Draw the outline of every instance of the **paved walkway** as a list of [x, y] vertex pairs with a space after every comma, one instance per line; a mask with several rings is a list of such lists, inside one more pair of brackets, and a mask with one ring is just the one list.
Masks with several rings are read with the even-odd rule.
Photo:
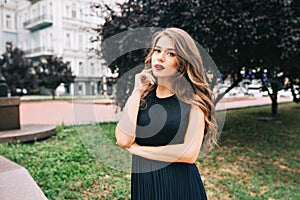
[[[69, 100], [71, 101], [41, 101], [25, 102], [21, 102], [20, 107], [20, 120], [21, 124], [44, 124], [59, 125], [63, 124], [68, 125], [74, 125], [90, 123], [102, 122], [117, 121], [122, 113], [116, 113], [117, 108], [113, 106], [111, 100], [79, 100], [75, 101]], [[217, 105], [217, 110], [230, 109], [271, 104], [271, 101], [269, 97], [231, 97], [225, 98]], [[277, 102], [288, 102], [292, 101], [292, 98], [286, 98], [280, 97]]]

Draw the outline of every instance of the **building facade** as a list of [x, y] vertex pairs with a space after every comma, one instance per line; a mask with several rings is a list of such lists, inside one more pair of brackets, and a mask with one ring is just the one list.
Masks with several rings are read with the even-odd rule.
[[25, 56], [34, 60], [40, 59], [46, 55], [56, 55], [71, 63], [72, 70], [76, 77], [75, 81], [67, 90], [70, 95], [96, 95], [106, 93], [106, 86], [103, 86], [103, 77], [112, 76], [109, 70], [105, 65], [103, 60], [97, 58], [90, 53], [89, 49], [94, 48], [98, 48], [96, 43], [92, 43], [89, 39], [95, 37], [95, 33], [91, 32], [91, 28], [95, 27], [104, 22], [104, 17], [100, 12], [96, 13], [91, 6], [94, 3], [99, 3], [99, 0], [5, 0], [0, 0], [0, 54], [5, 53], [5, 44], [9, 42], [23, 50], [25, 52]]

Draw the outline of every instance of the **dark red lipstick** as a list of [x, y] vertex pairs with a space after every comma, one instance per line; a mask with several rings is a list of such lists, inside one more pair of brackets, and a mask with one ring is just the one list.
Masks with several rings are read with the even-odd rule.
[[166, 68], [164, 66], [157, 64], [153, 66], [155, 67], [154, 68], [159, 71], [164, 70]]

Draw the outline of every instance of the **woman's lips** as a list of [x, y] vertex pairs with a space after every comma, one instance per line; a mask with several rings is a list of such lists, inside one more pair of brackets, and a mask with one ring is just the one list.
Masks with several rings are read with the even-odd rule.
[[157, 71], [160, 71], [165, 69], [166, 68], [161, 65], [156, 64], [154, 67]]

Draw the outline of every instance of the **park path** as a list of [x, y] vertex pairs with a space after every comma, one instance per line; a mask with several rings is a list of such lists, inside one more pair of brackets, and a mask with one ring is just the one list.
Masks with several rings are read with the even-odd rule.
[[[117, 121], [122, 113], [116, 113], [116, 107], [112, 105], [112, 100], [91, 100], [63, 101], [57, 100], [55, 101], [47, 100], [45, 101], [22, 101], [20, 105], [20, 124], [44, 124], [59, 125], [63, 124], [68, 125], [74, 125], [91, 123]], [[228, 98], [224, 98], [217, 106], [217, 110], [229, 109], [233, 109], [263, 105], [267, 105], [271, 103], [270, 97], [230, 97]], [[278, 102], [288, 102], [292, 101], [292, 98], [287, 98], [279, 97]]]
[[115, 114], [116, 107], [111, 104], [106, 103], [104, 104], [91, 101], [80, 101], [76, 102], [70, 101], [52, 101], [41, 101], [21, 102], [20, 107], [20, 124], [45, 124], [62, 125], [60, 124], [71, 125], [84, 124], [88, 123], [103, 122], [116, 121], [118, 115]]

